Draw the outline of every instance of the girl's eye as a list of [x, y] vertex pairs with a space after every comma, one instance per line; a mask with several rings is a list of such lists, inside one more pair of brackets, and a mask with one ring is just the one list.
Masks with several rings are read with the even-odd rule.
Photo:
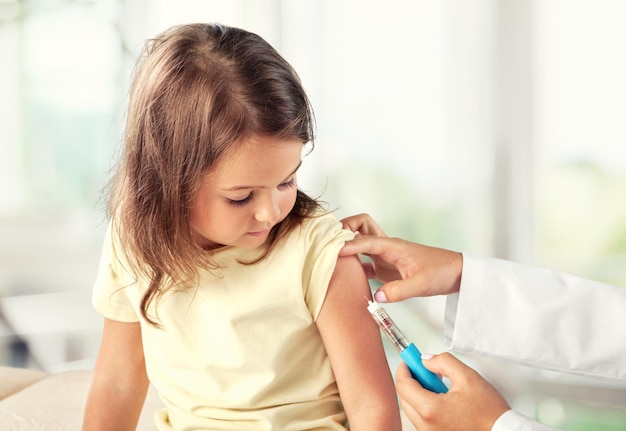
[[289, 181], [279, 184], [278, 187], [280, 189], [287, 189], [292, 187], [296, 185], [295, 177], [294, 177], [289, 180]]
[[[253, 197], [253, 193], [251, 193], [243, 199], [227, 199], [227, 201], [230, 205], [238, 207], [244, 206], [251, 201]], [[290, 180], [280, 184], [276, 187], [280, 190], [285, 190], [294, 187], [296, 184], [296, 180], [294, 176]]]
[[234, 206], [243, 206], [247, 204], [251, 199], [252, 197], [252, 193], [242, 199], [237, 200], [233, 199], [228, 199], [229, 204], [233, 205]]

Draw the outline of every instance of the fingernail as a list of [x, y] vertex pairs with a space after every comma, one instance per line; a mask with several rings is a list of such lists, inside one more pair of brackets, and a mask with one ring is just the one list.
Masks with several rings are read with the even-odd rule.
[[435, 356], [432, 354], [426, 353], [428, 354], [422, 354], [421, 357], [422, 360], [428, 360], [433, 358]]
[[382, 291], [377, 291], [374, 296], [376, 302], [383, 303], [387, 302], [387, 299], [385, 293]]

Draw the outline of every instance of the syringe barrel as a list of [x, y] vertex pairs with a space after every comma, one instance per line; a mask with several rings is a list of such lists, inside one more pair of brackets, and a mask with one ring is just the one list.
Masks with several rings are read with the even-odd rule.
[[399, 352], [401, 352], [407, 348], [410, 344], [385, 310], [376, 302], [368, 301], [368, 310], [379, 326], [382, 331], [388, 338], [397, 350]]

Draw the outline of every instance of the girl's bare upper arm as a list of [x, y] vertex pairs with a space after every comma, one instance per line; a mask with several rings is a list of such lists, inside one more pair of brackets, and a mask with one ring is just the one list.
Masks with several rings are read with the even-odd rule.
[[127, 389], [123, 386], [134, 388], [147, 388], [148, 382], [146, 373], [140, 324], [138, 322], [128, 323], [105, 319], [102, 340], [98, 357], [95, 368], [95, 375], [109, 380], [114, 379], [121, 389]]
[[359, 260], [356, 256], [339, 257], [328, 289], [324, 303], [317, 320], [317, 324], [331, 362], [337, 381], [341, 397], [353, 431], [362, 429], [373, 430], [397, 430], [401, 429], [398, 403], [392, 376], [384, 352], [380, 333], [378, 327], [367, 311], [367, 298], [371, 300], [371, 293], [368, 282]]
[[134, 430], [137, 424], [145, 398], [149, 383], [146, 372], [141, 334], [141, 328], [139, 323], [126, 323], [105, 319], [102, 340], [100, 349], [94, 370], [94, 374], [86, 405], [83, 423], [83, 431], [99, 430]]

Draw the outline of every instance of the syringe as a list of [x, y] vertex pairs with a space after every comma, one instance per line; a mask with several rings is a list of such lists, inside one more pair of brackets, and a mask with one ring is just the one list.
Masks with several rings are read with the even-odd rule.
[[368, 300], [368, 310], [383, 332], [388, 338], [400, 354], [400, 356], [408, 366], [414, 379], [415, 379], [425, 388], [437, 393], [446, 393], [448, 389], [439, 376], [424, 367], [421, 360], [421, 353], [413, 343], [409, 343], [405, 337], [384, 309], [377, 302]]

